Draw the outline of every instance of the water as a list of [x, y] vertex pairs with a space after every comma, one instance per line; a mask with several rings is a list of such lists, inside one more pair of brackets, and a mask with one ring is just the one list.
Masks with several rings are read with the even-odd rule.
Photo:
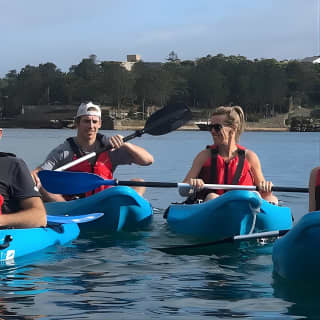
[[[184, 239], [169, 232], [161, 214], [155, 214], [151, 229], [129, 234], [121, 233], [115, 236], [97, 236], [91, 239], [81, 238], [66, 246], [50, 248], [33, 256], [23, 258], [11, 265], [0, 266], [0, 317], [4, 319], [201, 319], [292, 319], [309, 318], [317, 319], [320, 313], [318, 289], [291, 287], [272, 274], [271, 246], [259, 251], [248, 249], [222, 250], [209, 256], [202, 255], [188, 256], [172, 256], [151, 249], [156, 246], [180, 244]], [[279, 186], [307, 186], [310, 169], [320, 163], [320, 133], [253, 133], [243, 133], [240, 143], [255, 151], [260, 158], [265, 176]], [[141, 177], [148, 181], [181, 182], [196, 155], [205, 145], [212, 143], [207, 132], [184, 132], [180, 131], [157, 137], [146, 135], [133, 141], [146, 148], [154, 155], [155, 162], [151, 167], [123, 166], [118, 168], [116, 174], [117, 179], [127, 180], [133, 177]], [[24, 158], [32, 169], [42, 161], [50, 149], [74, 133], [70, 130], [29, 130], [5, 129], [1, 147], [2, 151], [13, 152]], [[176, 189], [149, 188], [144, 195], [160, 213], [170, 202], [182, 200]], [[307, 194], [277, 193], [282, 203], [291, 207], [297, 222], [307, 212], [308, 204]], [[132, 132], [120, 132], [124, 135]]]

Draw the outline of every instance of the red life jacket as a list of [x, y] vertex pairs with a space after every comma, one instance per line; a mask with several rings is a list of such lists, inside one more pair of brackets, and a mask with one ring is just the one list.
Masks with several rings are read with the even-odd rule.
[[[96, 156], [94, 161], [86, 160], [67, 169], [67, 171], [82, 172], [94, 173], [100, 176], [105, 179], [113, 179], [112, 168], [112, 164], [109, 155], [107, 151], [103, 151]], [[84, 155], [81, 151], [76, 143], [75, 143], [73, 138], [68, 138], [67, 140], [69, 143], [74, 154], [73, 156], [73, 160], [77, 159]], [[101, 191], [110, 187], [111, 186], [101, 186], [96, 189], [92, 191], [89, 191], [84, 194], [84, 197], [87, 197], [93, 194]], [[97, 139], [100, 144], [101, 148], [105, 147], [102, 143], [102, 135], [98, 134]]]
[[[202, 179], [205, 183], [212, 184], [221, 184], [244, 185], [254, 185], [254, 180], [250, 169], [250, 165], [248, 161], [245, 156], [245, 148], [237, 144], [237, 156], [227, 162], [219, 155], [217, 146], [213, 145], [208, 147], [211, 151], [211, 157], [209, 157], [202, 167], [198, 177]], [[204, 190], [200, 192], [201, 198], [205, 198], [208, 193], [213, 192], [212, 190]], [[224, 193], [224, 190], [214, 190], [214, 192], [220, 195]]]

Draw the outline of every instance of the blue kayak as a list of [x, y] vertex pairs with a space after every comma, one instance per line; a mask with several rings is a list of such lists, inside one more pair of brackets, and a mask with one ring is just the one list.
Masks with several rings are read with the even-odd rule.
[[312, 212], [303, 216], [295, 226], [283, 237], [275, 241], [272, 255], [274, 272], [283, 278], [291, 281], [304, 282], [311, 281], [315, 282], [320, 280], [319, 274], [320, 266], [320, 252], [319, 248], [320, 240], [320, 212]]
[[103, 217], [96, 221], [80, 225], [81, 231], [91, 231], [103, 233], [109, 233], [123, 230], [128, 231], [134, 231], [147, 225], [151, 220], [153, 212], [152, 208], [149, 202], [140, 196], [136, 191], [129, 187], [123, 186], [118, 186], [106, 189], [89, 197], [65, 202], [51, 202], [45, 204], [48, 215], [54, 215], [59, 213], [59, 215], [67, 215], [71, 216], [79, 213], [86, 214], [94, 212], [100, 212], [105, 213]]
[[269, 231], [283, 229], [290, 229], [292, 225], [292, 218], [290, 208], [273, 205], [265, 201], [255, 192], [240, 190], [234, 190], [226, 193], [216, 199], [198, 204], [174, 204], [169, 207], [167, 213], [167, 221], [170, 229], [176, 233], [214, 238], [219, 239], [256, 232]]
[[0, 229], [0, 261], [6, 261], [21, 257], [30, 254], [32, 254], [53, 245], [62, 245], [75, 239], [78, 237], [80, 231], [78, 225], [74, 223], [60, 224], [55, 223], [44, 228], [12, 229]]

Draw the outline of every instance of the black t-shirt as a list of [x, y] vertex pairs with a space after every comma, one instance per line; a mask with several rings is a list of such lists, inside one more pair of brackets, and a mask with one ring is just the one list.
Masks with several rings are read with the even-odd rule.
[[16, 212], [21, 210], [20, 204], [20, 200], [27, 198], [34, 197], [40, 197], [40, 195], [36, 188], [27, 166], [22, 159], [17, 158], [13, 155], [8, 156], [8, 154], [0, 153], [0, 193], [4, 199], [4, 203], [2, 207], [2, 212], [7, 213]]

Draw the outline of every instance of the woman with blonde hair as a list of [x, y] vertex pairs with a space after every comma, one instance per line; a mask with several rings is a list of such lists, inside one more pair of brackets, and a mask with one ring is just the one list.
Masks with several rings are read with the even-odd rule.
[[[230, 107], [220, 106], [212, 113], [210, 125], [208, 126], [213, 138], [214, 144], [201, 151], [195, 158], [191, 168], [183, 181], [192, 186], [192, 190], [195, 191], [195, 200], [200, 200], [207, 201], [215, 198], [224, 193], [224, 190], [210, 190], [204, 189], [204, 184], [256, 185], [262, 198], [272, 203], [277, 204], [279, 200], [271, 193], [272, 185], [271, 181], [266, 181], [262, 172], [260, 161], [257, 155], [252, 151], [243, 147], [238, 144], [241, 134], [244, 130], [245, 124], [244, 112], [240, 106], [234, 106]], [[185, 195], [182, 190], [181, 195]]]

